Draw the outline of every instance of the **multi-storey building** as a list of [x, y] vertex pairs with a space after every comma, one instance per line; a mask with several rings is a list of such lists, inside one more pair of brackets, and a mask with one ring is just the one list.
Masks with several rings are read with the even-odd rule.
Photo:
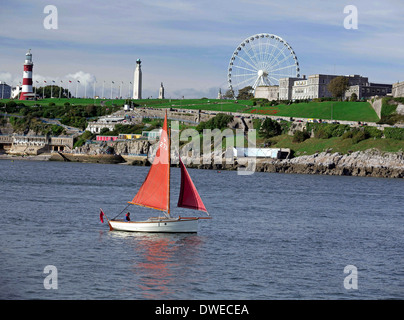
[[292, 100], [292, 92], [293, 86], [295, 81], [301, 80], [301, 78], [298, 78], [292, 77], [290, 78], [284, 78], [279, 80], [279, 100]]
[[[332, 93], [328, 91], [328, 86], [331, 80], [335, 79], [338, 75], [315, 74], [308, 77], [304, 76], [301, 78], [288, 78], [280, 79], [279, 86], [256, 87], [256, 97], [266, 98], [271, 101], [276, 95], [275, 91], [277, 88], [279, 95], [279, 100], [297, 100], [312, 99], [328, 97], [332, 97]], [[379, 96], [384, 96], [392, 93], [392, 85], [386, 84], [369, 83], [368, 78], [357, 75], [347, 75], [349, 86], [345, 93], [344, 98], [350, 98], [353, 93], [356, 93], [358, 99], [367, 98], [378, 95]]]
[[0, 99], [10, 99], [11, 97], [11, 86], [10, 86], [5, 83], [0, 81]]

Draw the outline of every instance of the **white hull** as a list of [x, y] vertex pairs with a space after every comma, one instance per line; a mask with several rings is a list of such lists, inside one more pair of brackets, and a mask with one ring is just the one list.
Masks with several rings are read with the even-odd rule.
[[186, 219], [167, 219], [163, 218], [161, 219], [151, 219], [144, 221], [133, 221], [127, 222], [123, 221], [111, 220], [108, 221], [111, 230], [125, 231], [132, 232], [153, 232], [174, 233], [178, 233], [182, 232], [187, 233], [196, 233], [198, 230], [198, 218]]

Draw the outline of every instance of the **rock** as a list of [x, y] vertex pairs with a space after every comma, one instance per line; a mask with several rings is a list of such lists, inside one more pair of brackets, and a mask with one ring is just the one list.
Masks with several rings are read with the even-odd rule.
[[115, 153], [120, 154], [132, 154], [137, 155], [144, 154], [148, 154], [150, 146], [150, 142], [147, 140], [129, 140], [125, 141], [120, 141], [114, 142], [113, 146], [115, 150]]
[[353, 152], [351, 155], [342, 155], [338, 153], [328, 154], [325, 152], [318, 154], [302, 156], [288, 160], [278, 160], [282, 163], [283, 171], [296, 173], [338, 175], [365, 176], [380, 177], [385, 177], [404, 178], [404, 156], [402, 152], [394, 153], [383, 153], [374, 149], [370, 150]]

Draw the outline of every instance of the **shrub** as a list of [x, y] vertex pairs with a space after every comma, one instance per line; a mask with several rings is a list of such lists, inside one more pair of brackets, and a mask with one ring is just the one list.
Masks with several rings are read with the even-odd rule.
[[353, 143], [356, 144], [360, 142], [361, 141], [365, 140], [369, 138], [369, 135], [363, 130], [361, 130], [357, 132], [352, 139]]
[[349, 125], [334, 124], [320, 123], [321, 124], [315, 123], [309, 123], [307, 124], [307, 128], [308, 132], [313, 131], [314, 135], [316, 138], [327, 139], [333, 137], [341, 137], [345, 132], [350, 130], [350, 129]]
[[17, 111], [17, 106], [16, 102], [12, 101], [8, 101], [6, 104], [6, 112], [11, 113], [13, 113]]
[[353, 137], [355, 133], [353, 130], [350, 130], [346, 132], [342, 135], [342, 139], [346, 139], [353, 138]]
[[404, 128], [385, 128], [384, 131], [385, 138], [387, 138], [397, 140], [404, 140]]
[[270, 138], [281, 134], [282, 133], [282, 129], [280, 124], [276, 121], [275, 121], [270, 118], [266, 118], [262, 124], [259, 133], [260, 135], [265, 138]]
[[213, 130], [217, 128], [218, 129], [223, 129], [227, 127], [228, 123], [229, 123], [233, 120], [233, 116], [228, 115], [221, 113], [219, 113], [214, 117], [210, 119], [206, 122], [200, 122], [196, 128], [199, 132], [202, 132], [204, 128], [205, 129], [211, 129]]
[[381, 116], [384, 117], [388, 116], [395, 112], [397, 108], [397, 104], [395, 104], [393, 98], [391, 97], [386, 97], [382, 99], [382, 101]]
[[292, 142], [297, 142], [299, 143], [304, 141], [310, 138], [310, 134], [305, 130], [303, 131], [296, 131], [294, 134]]
[[319, 129], [315, 131], [314, 136], [315, 138], [322, 139], [329, 139], [331, 137], [329, 133], [323, 128], [320, 127]]
[[377, 128], [375, 127], [366, 126], [368, 127], [364, 127], [364, 131], [367, 133], [370, 138], [381, 138], [383, 134], [383, 132]]

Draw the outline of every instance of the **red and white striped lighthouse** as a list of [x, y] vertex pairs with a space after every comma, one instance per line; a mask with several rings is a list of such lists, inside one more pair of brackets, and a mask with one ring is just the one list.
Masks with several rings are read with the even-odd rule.
[[32, 58], [31, 49], [29, 49], [29, 50], [26, 54], [26, 59], [25, 57], [23, 76], [22, 91], [20, 95], [20, 99], [18, 100], [26, 100], [29, 98], [34, 98], [33, 88], [32, 83], [33, 85], [32, 76], [33, 65]]

